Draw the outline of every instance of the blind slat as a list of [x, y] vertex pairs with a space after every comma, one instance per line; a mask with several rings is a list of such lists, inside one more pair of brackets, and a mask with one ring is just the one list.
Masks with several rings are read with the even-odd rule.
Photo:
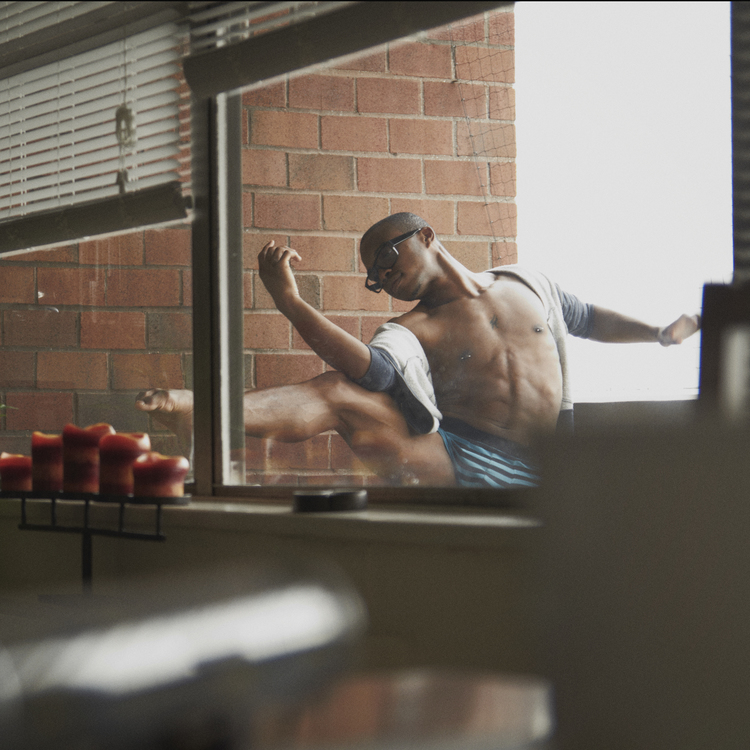
[[[76, 130], [65, 130], [66, 124], [52, 121], [50, 125], [34, 130], [35, 148], [48, 149], [67, 145], [77, 140], [84, 140], [109, 134], [114, 135], [114, 127], [112, 122], [102, 123], [97, 112], [87, 118], [78, 118]], [[173, 129], [175, 120], [179, 114], [179, 108], [173, 105], [147, 110], [137, 115], [137, 132], [139, 138], [164, 129]], [[26, 144], [28, 139], [25, 132], [8, 137], [0, 137], [0, 164], [8, 153]]]
[[[35, 212], [64, 204], [88, 201], [96, 197], [102, 197], [119, 194], [119, 187], [116, 180], [116, 172], [108, 174], [100, 174], [81, 181], [69, 181], [40, 190], [3, 196], [0, 203], [6, 205], [6, 216], [25, 215], [31, 206]], [[176, 180], [180, 162], [174, 159], [143, 167], [143, 176], [137, 182], [137, 190]], [[133, 192], [136, 187], [135, 183], [130, 183], [129, 191]]]
[[[44, 100], [36, 98], [33, 104], [26, 108], [22, 108], [0, 115], [0, 133], [4, 127], [10, 127], [13, 121], [19, 122], [18, 112], [23, 115], [24, 130], [31, 132], [38, 127], [44, 127], [52, 116], [62, 122], [94, 112], [103, 112], [112, 108], [112, 116], [119, 105], [127, 101], [135, 109], [145, 108], [138, 104], [175, 89], [175, 82], [170, 78], [150, 78], [136, 88], [124, 88], [121, 81], [106, 82], [96, 88], [78, 94], [70, 93], [58, 98]], [[168, 101], [173, 101], [175, 97], [167, 97]], [[0, 102], [0, 113], [4, 110]]]
[[[122, 68], [127, 66], [129, 74], [137, 75], [151, 67], [157, 67], [170, 61], [175, 62], [179, 59], [179, 53], [170, 39], [160, 39], [136, 51], [139, 57], [134, 57], [132, 52], [124, 51], [120, 45], [112, 45], [105, 54], [85, 60], [75, 58], [67, 64], [55, 63], [35, 70], [33, 76], [27, 73], [0, 80], [0, 91], [8, 91], [10, 96], [16, 96], [22, 91], [26, 96], [47, 89], [52, 85], [63, 84], [69, 81], [79, 81], [80, 88], [86, 88], [85, 84], [96, 85], [96, 80], [88, 77], [104, 75], [122, 77]], [[161, 60], [160, 55], [169, 55], [169, 60]], [[113, 74], [113, 69], [118, 71]]]
[[109, 6], [113, 2], [90, 2], [86, 3], [76, 2], [40, 2], [31, 7], [3, 18], [0, 34], [0, 44], [52, 27], [60, 23], [77, 18], [99, 8]]
[[83, 76], [68, 72], [64, 75], [50, 75], [33, 87], [22, 84], [0, 90], [0, 101], [8, 102], [7, 113], [22, 109], [27, 110], [40, 102], [49, 101], [51, 93], [61, 99], [71, 96], [85, 98], [88, 92], [97, 92], [102, 85], [117, 85], [121, 91], [125, 88], [132, 89], [150, 81], [179, 74], [178, 56], [174, 53], [169, 55], [163, 54], [156, 65], [136, 69], [130, 65], [119, 64], [108, 67], [96, 66], [96, 75]]
[[[30, 73], [47, 64], [66, 60], [91, 52], [96, 56], [96, 51], [112, 43], [122, 42], [124, 32], [130, 38], [169, 22], [183, 23], [188, 3], [169, 0], [140, 0], [136, 2], [71, 2], [72, 12], [50, 13], [40, 22], [41, 26], [35, 30], [29, 25], [20, 24], [20, 37], [10, 27], [15, 22], [0, 23], [0, 77], [7, 78], [19, 73]], [[54, 10], [56, 3], [41, 3], [47, 9]], [[12, 2], [4, 5], [14, 7], [21, 4]]]
[[[102, 172], [119, 168], [120, 150], [111, 137], [90, 140], [84, 144], [75, 144], [59, 151], [59, 155], [52, 159], [47, 152], [41, 152], [33, 156], [4, 163], [2, 173], [6, 175], [5, 179], [18, 183], [45, 177], [46, 182], [53, 182], [53, 175], [64, 169], [76, 170], [76, 174], [84, 177], [93, 170]], [[180, 139], [179, 134], [167, 131], [154, 134], [140, 140], [138, 154], [127, 154], [122, 157], [126, 165], [136, 170], [139, 165], [160, 157], [160, 152], [153, 152], [166, 143], [179, 143]], [[5, 186], [0, 185], [0, 195], [4, 194]]]

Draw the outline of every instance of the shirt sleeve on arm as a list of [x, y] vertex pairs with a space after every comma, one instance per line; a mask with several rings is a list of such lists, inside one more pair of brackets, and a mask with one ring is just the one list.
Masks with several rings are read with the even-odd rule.
[[589, 338], [593, 323], [593, 306], [589, 303], [584, 303], [574, 295], [568, 293], [560, 289], [559, 285], [555, 284], [560, 297], [564, 320], [569, 333], [574, 336], [582, 338]]
[[371, 361], [369, 369], [362, 378], [354, 380], [355, 383], [370, 391], [380, 391], [385, 392], [392, 388], [395, 382], [395, 366], [392, 361], [381, 349], [368, 345], [371, 355]]

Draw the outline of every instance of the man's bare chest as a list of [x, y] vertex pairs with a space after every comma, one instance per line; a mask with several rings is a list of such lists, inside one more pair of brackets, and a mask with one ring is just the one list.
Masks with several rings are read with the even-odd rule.
[[439, 362], [443, 367], [453, 364], [485, 362], [489, 357], [496, 356], [509, 348], [523, 347], [534, 347], [538, 339], [548, 336], [547, 318], [543, 305], [534, 292], [525, 285], [515, 280], [501, 278], [476, 297], [458, 299], [431, 311], [414, 320], [410, 327], [420, 341], [431, 364]]

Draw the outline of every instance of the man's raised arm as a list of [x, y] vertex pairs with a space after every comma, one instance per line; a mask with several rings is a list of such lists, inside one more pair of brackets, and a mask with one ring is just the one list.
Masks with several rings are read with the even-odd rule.
[[277, 245], [272, 241], [263, 247], [258, 257], [260, 278], [273, 299], [278, 310], [287, 317], [298, 332], [315, 353], [331, 366], [353, 379], [363, 378], [369, 367], [371, 356], [367, 346], [333, 323], [300, 297], [290, 262], [302, 259], [293, 248]]
[[689, 316], [684, 314], [670, 325], [664, 327], [652, 326], [637, 320], [605, 308], [593, 306], [593, 320], [589, 336], [591, 340], [608, 343], [625, 343], [658, 342], [663, 346], [668, 346], [681, 343], [687, 338], [697, 332], [701, 326], [701, 315], [696, 315]]

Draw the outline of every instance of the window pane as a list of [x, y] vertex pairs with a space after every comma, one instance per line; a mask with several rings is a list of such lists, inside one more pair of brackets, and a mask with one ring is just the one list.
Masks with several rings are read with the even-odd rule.
[[[0, 257], [0, 311], [2, 331], [0, 342], [0, 451], [30, 454], [32, 432], [60, 433], [68, 422], [83, 427], [100, 422], [110, 423], [119, 432], [149, 432], [152, 449], [166, 455], [191, 455], [192, 424], [186, 420], [181, 439], [164, 423], [136, 406], [136, 397], [143, 391], [192, 389], [192, 231], [189, 223], [168, 223], [164, 215], [154, 219], [154, 196], [145, 207], [135, 201], [112, 222], [100, 222], [92, 209], [88, 209], [100, 234], [58, 245]], [[178, 38], [163, 34], [177, 30], [160, 27], [121, 43], [129, 63], [148, 64], [145, 56], [132, 53], [132, 44], [154, 36], [169, 54], [158, 56], [156, 70], [167, 76], [171, 102], [167, 130], [179, 181], [170, 197], [189, 196], [191, 189], [191, 132], [189, 95], [179, 64]], [[130, 105], [138, 137], [128, 148], [144, 150], [141, 134], [147, 139], [162, 127], [154, 124], [157, 99], [148, 99], [150, 79], [134, 81], [122, 91]], [[46, 244], [85, 234], [84, 223], [68, 222], [59, 217], [36, 219], [53, 225], [49, 233], [35, 233]], [[121, 97], [111, 110], [105, 135], [115, 140], [115, 112]], [[151, 221], [154, 225], [116, 234], [102, 232]], [[18, 81], [26, 85], [39, 71], [17, 75]], [[68, 115], [82, 116], [77, 100]], [[118, 168], [130, 171], [130, 165], [122, 160]], [[87, 53], [87, 62], [102, 55]], [[57, 90], [54, 86], [48, 96], [55, 98]], [[114, 185], [115, 171], [107, 184]]]
[[173, 433], [134, 406], [138, 392], [150, 389], [192, 388], [191, 239], [189, 226], [172, 226], [77, 242], [51, 249], [24, 253], [0, 261], [0, 308], [2, 316], [2, 354], [0, 358], [0, 391], [3, 406], [0, 450], [29, 455], [31, 432], [59, 433], [68, 422], [83, 427], [100, 422], [110, 423], [118, 432], [143, 431], [150, 433], [153, 450], [169, 455], [189, 455], [189, 447], [181, 446]]
[[[357, 339], [367, 343], [380, 325], [415, 306], [365, 289], [365, 273], [358, 253], [360, 237], [370, 225], [392, 213], [411, 211], [429, 221], [449, 251], [474, 272], [516, 260], [515, 151], [513, 71], [513, 12], [506, 8], [368, 52], [332, 66], [298, 74], [243, 92], [243, 181], [245, 272], [245, 388], [256, 390], [304, 382], [330, 370], [277, 310], [257, 271], [257, 254], [268, 240], [295, 248], [303, 259], [294, 265], [301, 298]], [[246, 471], [248, 484], [376, 485], [392, 481], [374, 476], [335, 431], [325, 430], [300, 443], [247, 437]]]
[[[702, 282], [723, 277], [732, 267], [727, 219], [730, 209], [728, 80], [720, 79], [727, 62], [726, 37], [701, 38], [701, 57], [675, 43], [666, 26], [657, 37], [645, 17], [625, 34], [585, 31], [588, 13], [609, 23], [633, 4], [577, 5], [549, 30], [563, 45], [538, 68], [539, 76], [529, 87], [538, 106], [523, 116], [546, 134], [536, 147], [523, 133], [518, 142], [526, 204], [522, 203], [523, 244], [517, 245], [514, 10], [506, 8], [368, 52], [355, 59], [276, 80], [244, 92], [243, 188], [245, 268], [245, 387], [254, 393], [312, 380], [329, 369], [280, 313], [258, 276], [256, 257], [266, 242], [292, 246], [302, 255], [294, 270], [301, 298], [360, 341], [369, 342], [379, 325], [414, 306], [364, 289], [365, 270], [358, 256], [358, 241], [369, 225], [390, 214], [410, 210], [428, 221], [449, 252], [472, 272], [516, 262], [537, 268], [583, 299], [661, 326], [698, 309]], [[282, 434], [281, 418], [276, 438], [248, 437], [246, 455], [248, 484], [379, 485], [400, 481], [409, 486], [441, 484], [440, 472], [415, 479], [397, 471], [375, 473], [354, 455], [366, 456], [360, 444], [353, 449], [334, 429], [315, 430], [307, 439]], [[699, 336], [684, 346], [665, 350], [652, 344], [615, 347], [575, 341], [570, 349], [574, 384], [587, 369], [588, 356], [602, 363], [597, 385], [613, 382], [637, 349], [649, 350], [639, 369], [648, 378], [653, 394], [665, 383], [696, 379]], [[562, 110], [549, 86], [570, 55], [595, 46], [599, 58], [585, 62], [604, 92], [621, 91], [602, 71], [623, 68], [628, 87], [643, 94], [638, 119], [622, 111], [614, 129], [600, 125], [605, 99], [592, 96], [591, 109]], [[682, 148], [697, 175], [716, 156], [711, 205], [686, 212], [665, 208], [667, 194], [705, 194], [644, 150], [623, 164], [622, 149], [644, 133], [661, 144], [669, 130], [692, 134], [693, 149]], [[707, 114], [683, 112], [678, 126], [655, 106], [672, 102], [656, 82], [681, 79], [692, 60], [700, 67], [704, 55], [720, 63], [702, 88], [716, 84]], [[607, 197], [628, 170], [638, 175], [640, 206], [612, 214], [602, 209], [620, 207]], [[580, 199], [573, 179], [594, 152], [601, 179], [584, 186], [600, 203]], [[637, 79], [636, 57], [606, 42], [611, 37], [641, 51], [649, 63]], [[543, 211], [524, 210], [532, 189], [548, 198]], [[558, 31], [570, 22], [579, 42], [571, 47]], [[571, 262], [571, 252], [587, 236], [588, 255]], [[683, 246], [697, 245], [699, 262], [684, 259]], [[651, 217], [668, 220], [650, 234], [643, 222]], [[596, 151], [594, 136], [604, 131], [609, 139], [604, 151]], [[280, 404], [308, 405], [291, 400], [291, 391], [277, 391]], [[575, 89], [582, 77], [573, 70], [562, 78]], [[674, 305], [661, 318], [650, 301]], [[632, 393], [607, 391], [607, 398], [633, 399]], [[689, 26], [701, 14], [690, 11], [683, 19]], [[616, 296], [601, 296], [610, 280]], [[718, 266], [703, 262], [713, 255], [722, 257]], [[560, 136], [569, 123], [576, 138]], [[609, 241], [628, 237], [625, 247]]]
[[[519, 174], [519, 241], [525, 260], [543, 269], [567, 290], [588, 301], [661, 325], [700, 309], [703, 283], [729, 281], [732, 273], [732, 233], [729, 3], [695, 4], [604, 2], [570, 3], [537, 2], [517, 4], [517, 63]], [[576, 401], [687, 399], [697, 396], [700, 335], [668, 350], [644, 344], [608, 348], [572, 340]]]

